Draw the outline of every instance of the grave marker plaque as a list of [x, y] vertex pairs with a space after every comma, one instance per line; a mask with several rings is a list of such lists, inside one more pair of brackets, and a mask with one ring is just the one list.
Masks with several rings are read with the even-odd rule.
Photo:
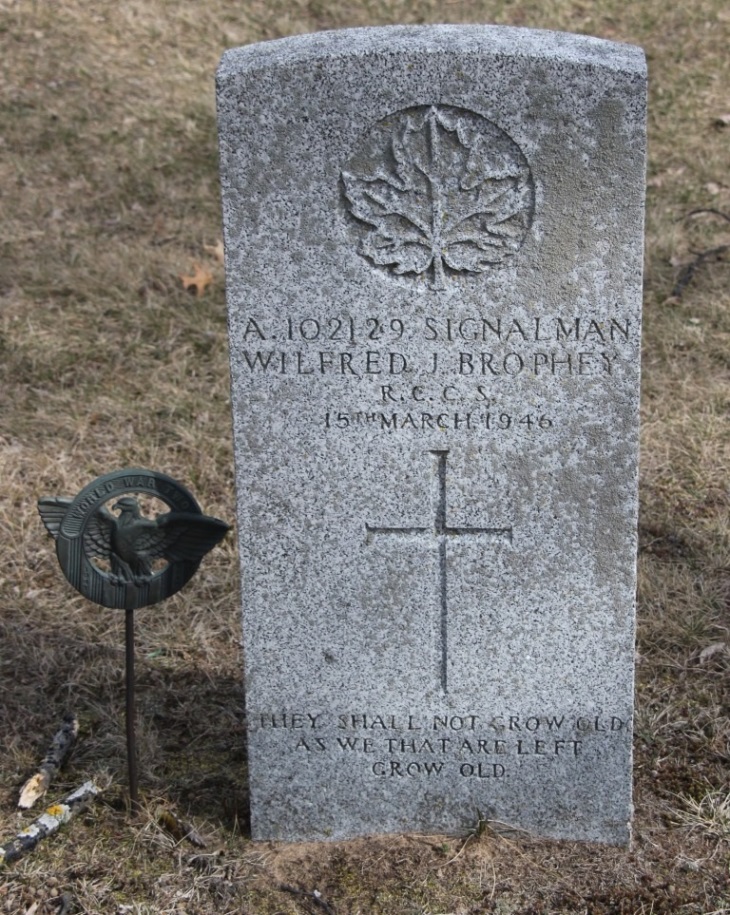
[[252, 828], [254, 838], [297, 840], [404, 831], [463, 832], [484, 817], [549, 836], [625, 843], [630, 829], [640, 324], [645, 139], [645, 64], [638, 48], [583, 37], [508, 28], [439, 26], [352, 30], [284, 39], [226, 52], [218, 73], [218, 94], [242, 575]]

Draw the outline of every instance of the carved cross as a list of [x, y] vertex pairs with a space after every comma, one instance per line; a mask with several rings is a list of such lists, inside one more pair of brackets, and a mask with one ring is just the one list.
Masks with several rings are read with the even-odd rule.
[[494, 528], [486, 527], [450, 527], [446, 521], [446, 471], [448, 450], [434, 450], [429, 452], [437, 457], [437, 492], [435, 518], [433, 527], [376, 527], [365, 523], [369, 543], [371, 536], [389, 535], [408, 538], [425, 538], [438, 546], [439, 564], [439, 572], [440, 628], [439, 632], [440, 652], [440, 684], [443, 692], [448, 693], [447, 670], [448, 625], [447, 586], [447, 544], [449, 540], [458, 537], [468, 537], [479, 542], [490, 542], [496, 539], [512, 542], [513, 527]]

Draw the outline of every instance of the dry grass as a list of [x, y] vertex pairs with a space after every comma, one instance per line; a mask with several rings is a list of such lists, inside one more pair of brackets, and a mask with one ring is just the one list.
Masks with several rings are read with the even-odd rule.
[[[0, 574], [0, 836], [10, 838], [20, 825], [14, 799], [66, 708], [74, 707], [82, 722], [81, 744], [54, 797], [92, 775], [110, 782], [103, 802], [0, 878], [0, 913], [53, 912], [64, 892], [74, 913], [317, 913], [384, 915], [587, 913], [614, 915], [730, 912], [728, 811], [730, 610], [729, 522], [730, 294], [727, 252], [703, 260], [678, 296], [672, 290], [695, 253], [730, 243], [730, 223], [713, 213], [687, 214], [700, 207], [730, 214], [730, 15], [723, 0], [599, 2], [583, 0], [355, 0], [337, 5], [324, 0], [216, 1], [130, 0], [123, 2], [0, 0], [0, 304], [0, 461], [3, 568]], [[378, 838], [320, 845], [254, 845], [247, 837], [246, 765], [234, 538], [207, 558], [193, 585], [169, 601], [138, 614], [139, 735], [144, 808], [131, 817], [124, 805], [123, 615], [91, 606], [65, 586], [34, 507], [41, 494], [74, 494], [94, 476], [124, 465], [151, 466], [187, 482], [208, 513], [234, 520], [223, 277], [212, 247], [220, 237], [213, 84], [215, 66], [224, 47], [321, 28], [434, 21], [495, 22], [571, 30], [644, 45], [650, 58], [651, 88], [645, 319], [635, 845], [628, 851], [498, 836], [480, 828], [464, 840], [427, 836]], [[202, 850], [172, 839], [158, 823], [160, 806], [190, 819], [210, 843]], [[196, 262], [210, 270], [215, 280], [199, 298], [185, 291], [180, 279]]]

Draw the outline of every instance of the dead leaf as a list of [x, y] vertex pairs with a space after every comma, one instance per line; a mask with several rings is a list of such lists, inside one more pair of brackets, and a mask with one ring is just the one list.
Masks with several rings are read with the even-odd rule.
[[714, 124], [719, 127], [725, 127], [730, 126], [730, 114], [724, 114], [714, 119]]
[[721, 193], [722, 189], [722, 185], [715, 182], [708, 182], [705, 186], [705, 188], [711, 195], [715, 196]]
[[159, 825], [170, 835], [177, 841], [186, 840], [196, 847], [205, 848], [207, 844], [191, 823], [183, 820], [171, 811], [163, 808], [158, 808], [157, 813], [157, 820]]
[[224, 246], [222, 240], [219, 239], [215, 245], [204, 245], [204, 250], [213, 256], [216, 261], [220, 264], [224, 264]]
[[199, 297], [203, 295], [206, 289], [213, 282], [213, 276], [208, 270], [196, 262], [193, 266], [193, 275], [179, 275], [185, 289], [189, 291], [194, 291], [195, 295]]
[[705, 647], [699, 654], [699, 662], [703, 663], [716, 656], [723, 653], [727, 650], [727, 643], [723, 642], [716, 642], [718, 643], [713, 643]]
[[653, 176], [647, 180], [647, 187], [660, 188], [665, 184], [667, 180], [672, 180], [680, 177], [685, 171], [685, 166], [680, 166], [667, 169]]

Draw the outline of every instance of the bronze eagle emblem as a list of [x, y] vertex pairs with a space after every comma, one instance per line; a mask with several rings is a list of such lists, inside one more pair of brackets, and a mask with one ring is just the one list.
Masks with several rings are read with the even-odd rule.
[[[83, 550], [91, 560], [100, 560], [109, 564], [110, 572], [109, 577], [113, 584], [142, 586], [155, 575], [154, 564], [161, 559], [169, 563], [188, 562], [197, 563], [228, 533], [229, 525], [219, 519], [193, 512], [174, 511], [158, 514], [153, 520], [142, 516], [138, 500], [132, 496], [126, 495], [114, 502], [113, 509], [120, 513], [116, 516], [104, 506], [98, 507], [87, 521], [83, 534]], [[39, 513], [47, 530], [57, 541], [64, 518], [73, 502], [68, 498], [48, 497], [38, 500]]]

